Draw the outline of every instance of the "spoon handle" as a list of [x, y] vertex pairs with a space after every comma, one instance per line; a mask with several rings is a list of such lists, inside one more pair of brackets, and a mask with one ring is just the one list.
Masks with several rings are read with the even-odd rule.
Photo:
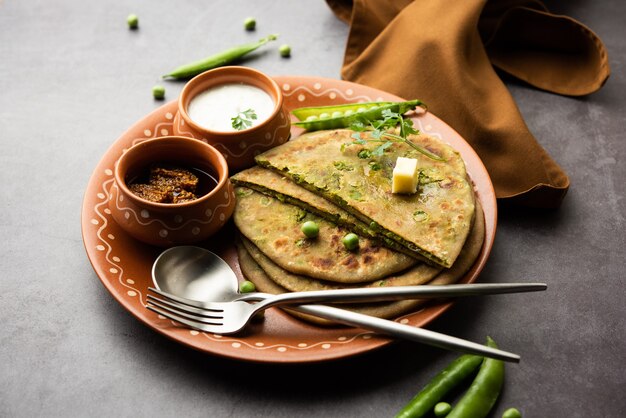
[[501, 360], [518, 363], [520, 359], [520, 355], [489, 347], [469, 341], [428, 330], [398, 323], [393, 321], [370, 316], [329, 306], [317, 305], [301, 305], [293, 308], [300, 312], [368, 330], [433, 346], [463, 353], [480, 355]]
[[328, 290], [284, 293], [266, 299], [263, 303], [266, 307], [286, 304], [318, 302], [366, 302], [386, 300], [395, 300], [417, 298], [432, 298], [455, 297], [526, 292], [546, 290], [547, 285], [543, 283], [499, 283], [497, 284], [463, 284], [441, 285], [399, 286]]

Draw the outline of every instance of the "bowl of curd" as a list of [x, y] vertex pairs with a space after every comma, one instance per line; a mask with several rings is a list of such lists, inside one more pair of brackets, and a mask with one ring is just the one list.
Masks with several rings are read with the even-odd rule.
[[290, 135], [291, 123], [287, 112], [283, 105], [283, 98], [281, 90], [275, 81], [260, 71], [247, 67], [229, 66], [207, 71], [193, 78], [184, 86], [178, 101], [178, 111], [174, 120], [174, 133], [179, 136], [186, 136], [201, 140], [213, 146], [221, 152], [227, 161], [230, 171], [235, 172], [253, 166], [255, 156], [287, 141]]

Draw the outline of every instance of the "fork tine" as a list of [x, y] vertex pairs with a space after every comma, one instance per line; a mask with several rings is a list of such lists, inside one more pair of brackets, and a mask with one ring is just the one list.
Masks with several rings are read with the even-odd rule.
[[202, 309], [205, 309], [205, 303], [201, 301], [197, 301], [180, 297], [169, 293], [164, 292], [159, 289], [152, 287], [148, 287], [148, 290], [159, 295], [164, 298], [173, 301], [177, 302], [181, 304]]
[[206, 324], [203, 324], [194, 320], [190, 320], [177, 315], [159, 308], [155, 306], [150, 305], [146, 305], [147, 309], [158, 314], [192, 329], [209, 332], [213, 331], [212, 327]]
[[218, 309], [212, 308], [210, 309], [198, 308], [188, 305], [182, 304], [172, 301], [165, 299], [160, 299], [152, 295], [148, 294], [147, 296], [148, 302], [155, 301], [174, 309], [178, 311], [184, 312], [198, 316], [210, 318], [222, 318], [223, 309]]
[[200, 323], [210, 325], [219, 326], [223, 325], [223, 316], [199, 316], [193, 313], [182, 310], [177, 307], [177, 306], [170, 303], [168, 307], [168, 302], [160, 301], [154, 298], [148, 301], [148, 305], [145, 307], [153, 306], [177, 316]]

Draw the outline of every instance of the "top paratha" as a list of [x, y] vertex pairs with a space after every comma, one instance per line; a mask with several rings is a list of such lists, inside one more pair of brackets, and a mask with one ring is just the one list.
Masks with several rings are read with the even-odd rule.
[[[469, 232], [474, 214], [474, 196], [472, 188], [467, 179], [463, 161], [456, 150], [429, 135], [413, 135], [409, 139], [441, 157], [445, 162], [430, 159], [404, 143], [394, 143], [379, 157], [372, 152], [381, 142], [372, 140], [363, 145], [354, 143], [351, 129], [308, 133], [264, 153], [256, 157], [257, 164], [279, 171], [300, 185], [320, 195], [342, 207], [393, 241], [443, 267], [450, 267], [458, 256]], [[418, 192], [413, 195], [391, 194], [391, 178], [396, 159], [400, 157], [417, 158], [420, 171]]]

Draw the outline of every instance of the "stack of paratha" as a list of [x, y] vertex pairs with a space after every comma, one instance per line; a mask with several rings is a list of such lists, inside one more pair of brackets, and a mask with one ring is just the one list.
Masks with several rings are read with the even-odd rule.
[[[233, 175], [237, 198], [234, 221], [241, 233], [239, 249], [240, 266], [245, 276], [255, 284], [258, 290], [270, 293], [339, 288], [453, 283], [463, 276], [473, 264], [481, 249], [484, 235], [484, 219], [458, 152], [435, 138], [423, 134], [412, 136], [408, 139], [446, 160], [434, 161], [403, 142], [395, 142], [381, 154], [375, 150], [381, 143], [373, 140], [355, 142], [351, 130], [333, 130], [305, 134], [256, 157], [258, 166]], [[391, 194], [392, 173], [397, 157], [417, 158], [419, 169], [418, 192], [412, 195]], [[341, 306], [380, 317], [393, 317], [414, 309], [421, 301], [408, 300]], [[360, 235], [359, 249], [351, 252], [343, 246], [342, 239], [349, 231]], [[307, 239], [301, 231], [301, 224], [310, 220], [319, 224], [319, 237]]]

